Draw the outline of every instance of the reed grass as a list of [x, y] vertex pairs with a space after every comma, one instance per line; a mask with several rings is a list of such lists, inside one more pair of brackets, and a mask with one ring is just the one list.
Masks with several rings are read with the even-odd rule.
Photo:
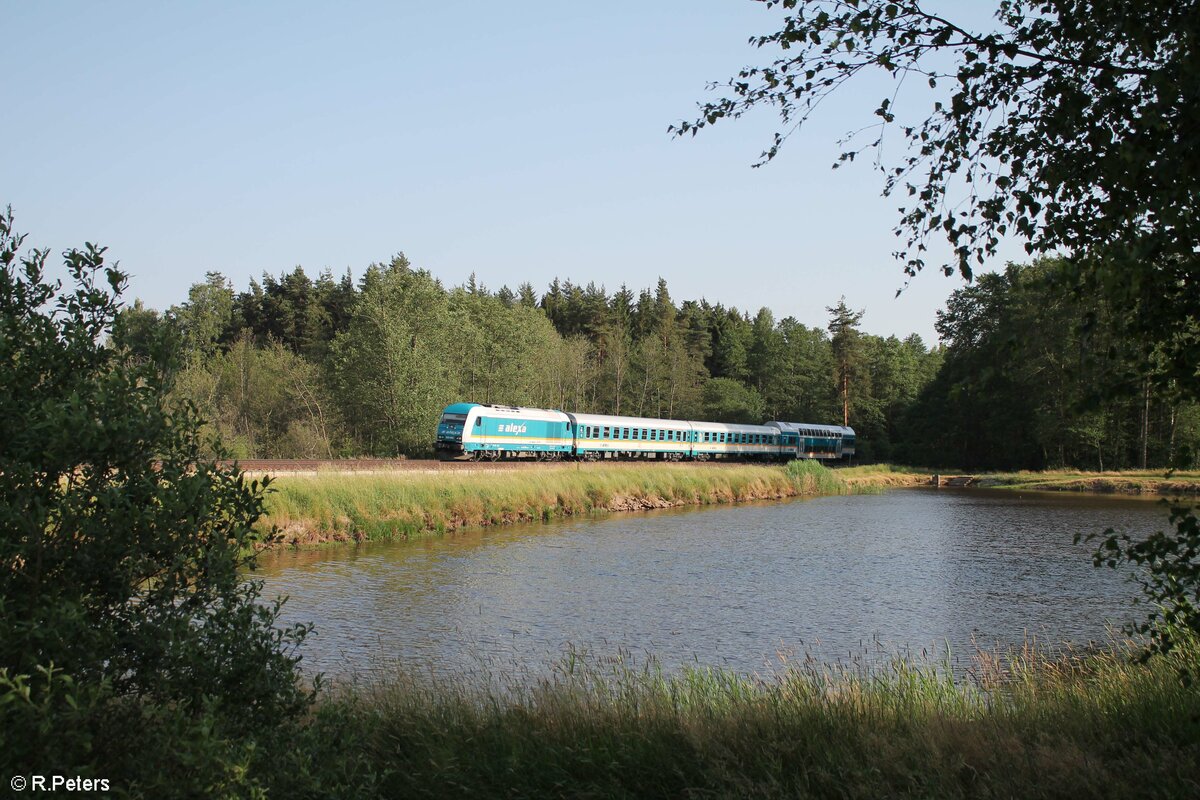
[[285, 542], [299, 544], [333, 541], [388, 539], [449, 532], [460, 528], [545, 520], [574, 515], [843, 493], [850, 490], [834, 471], [814, 462], [794, 462], [786, 467], [745, 465], [711, 466], [668, 464], [636, 464], [547, 466], [543, 469], [465, 473], [414, 473], [400, 472], [278, 477], [273, 483], [275, 490], [268, 496], [266, 524], [278, 525]]
[[1125, 645], [1089, 653], [1049, 656], [1032, 648], [1002, 657], [981, 655], [966, 677], [941, 664], [899, 658], [878, 668], [822, 666], [809, 660], [767, 677], [747, 677], [701, 667], [667, 675], [654, 661], [636, 665], [623, 656], [602, 660], [567, 655], [551, 676], [527, 685], [436, 678], [400, 670], [382, 683], [346, 688], [326, 699], [307, 734], [312, 763], [336, 763], [336, 794], [399, 797], [840, 797], [1043, 797], [1200, 797], [1200, 690], [1179, 680], [1180, 666], [1200, 667], [1200, 650], [1192, 639], [1172, 656], [1139, 664]]

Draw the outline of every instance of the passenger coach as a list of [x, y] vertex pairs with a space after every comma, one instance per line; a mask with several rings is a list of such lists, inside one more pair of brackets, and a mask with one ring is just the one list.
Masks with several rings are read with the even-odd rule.
[[597, 460], [603, 458], [653, 458], [667, 460], [679, 460], [692, 457], [692, 423], [676, 420], [567, 413], [574, 426], [576, 456], [584, 460]]
[[855, 452], [854, 444], [855, 440], [854, 430], [850, 427], [776, 421], [765, 423], [779, 432], [786, 448], [795, 453], [788, 457], [800, 459], [818, 459], [827, 460], [853, 456]]
[[695, 455], [696, 460], [738, 458], [746, 458], [754, 460], [765, 460], [782, 459], [786, 457], [781, 442], [779, 431], [767, 426], [762, 426], [701, 422], [693, 422], [693, 427], [696, 436]]

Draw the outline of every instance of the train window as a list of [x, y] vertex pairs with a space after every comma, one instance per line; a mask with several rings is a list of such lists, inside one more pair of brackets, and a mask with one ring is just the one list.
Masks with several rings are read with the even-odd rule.
[[603, 427], [603, 434], [602, 438], [606, 438], [605, 439], [609, 438], [610, 430], [608, 426]]
[[656, 435], [657, 431], [652, 429], [650, 432], [650, 438], [651, 440], [655, 440], [657, 439]]
[[629, 439], [630, 437], [630, 429], [628, 428], [623, 428], [623, 434], [622, 438], [625, 439]]

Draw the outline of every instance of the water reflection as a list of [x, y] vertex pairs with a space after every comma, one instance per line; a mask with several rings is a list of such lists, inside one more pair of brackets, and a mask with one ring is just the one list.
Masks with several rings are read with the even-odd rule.
[[453, 671], [480, 669], [536, 671], [572, 646], [604, 655], [623, 649], [655, 655], [666, 667], [695, 662], [747, 672], [761, 671], [782, 651], [808, 651], [829, 662], [869, 652], [971, 651], [975, 642], [987, 647], [1019, 644], [1030, 634], [1050, 642], [1103, 640], [1109, 625], [1120, 626], [1139, 612], [1129, 604], [1137, 589], [1112, 571], [1093, 569], [1087, 547], [1072, 545], [1073, 534], [1114, 527], [1142, 533], [1162, 527], [1166, 514], [1153, 502], [1089, 497], [936, 490], [905, 490], [870, 496], [820, 498], [795, 502], [633, 515], [478, 532], [408, 543], [363, 545], [271, 555], [263, 564], [268, 593], [290, 594], [286, 619], [316, 622], [317, 632], [305, 646], [307, 667], [337, 675], [367, 671], [386, 661]]

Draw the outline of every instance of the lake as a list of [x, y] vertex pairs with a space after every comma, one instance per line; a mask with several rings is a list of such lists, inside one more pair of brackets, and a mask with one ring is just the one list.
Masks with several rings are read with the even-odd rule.
[[1110, 527], [1142, 534], [1165, 527], [1166, 512], [1159, 503], [1125, 498], [977, 490], [907, 489], [887, 493], [622, 515], [459, 533], [448, 537], [267, 553], [259, 571], [269, 595], [288, 594], [284, 620], [314, 622], [317, 630], [304, 645], [304, 668], [337, 676], [364, 675], [399, 664], [432, 672], [537, 674], [571, 649], [603, 657], [625, 653], [637, 660], [651, 654], [667, 669], [693, 663], [755, 674], [806, 655], [823, 662], [872, 661], [897, 653], [970, 655], [977, 648], [1018, 646], [1032, 637], [1047, 644], [1098, 642], [1145, 610], [1132, 604], [1139, 588], [1120, 573], [1092, 567], [1090, 546], [1071, 543], [1075, 532], [1098, 532]]

